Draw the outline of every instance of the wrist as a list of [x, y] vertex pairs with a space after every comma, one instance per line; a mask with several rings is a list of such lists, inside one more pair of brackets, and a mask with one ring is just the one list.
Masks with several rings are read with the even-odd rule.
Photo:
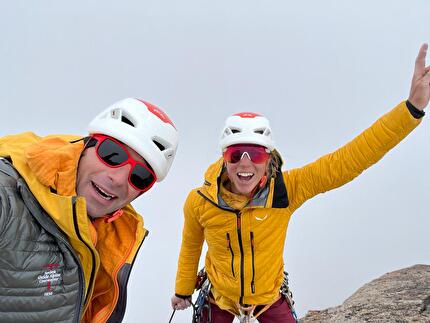
[[409, 111], [414, 118], [418, 119], [422, 118], [425, 114], [425, 112], [424, 111], [417, 108], [408, 100], [406, 101], [406, 105]]
[[182, 295], [175, 293], [175, 296], [182, 299], [187, 300], [187, 299], [191, 299], [191, 295]]

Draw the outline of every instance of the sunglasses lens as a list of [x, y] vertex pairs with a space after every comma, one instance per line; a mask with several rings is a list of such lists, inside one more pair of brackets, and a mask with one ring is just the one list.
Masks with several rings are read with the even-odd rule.
[[232, 146], [228, 147], [224, 154], [224, 158], [227, 162], [232, 163], [236, 163], [240, 161], [244, 157], [250, 158], [253, 163], [259, 164], [263, 163], [267, 161], [270, 155], [263, 146], [243, 145], [238, 145], [236, 146]]
[[132, 171], [130, 175], [130, 181], [136, 188], [140, 190], [144, 190], [149, 188], [154, 184], [155, 180], [155, 179], [152, 173], [146, 168], [141, 165], [137, 164], [136, 164]]
[[254, 163], [258, 163], [257, 164], [266, 162], [269, 157], [269, 154], [262, 148], [263, 149], [253, 150], [249, 152], [251, 159]]
[[240, 161], [243, 153], [240, 149], [235, 149], [231, 151], [230, 158], [229, 157], [231, 163], [236, 163]]
[[122, 164], [128, 160], [128, 156], [126, 152], [122, 147], [115, 142], [109, 139], [104, 139], [98, 147], [97, 152], [100, 158], [107, 164], [111, 166], [117, 166]]
[[145, 191], [152, 187], [156, 180], [155, 175], [143, 164], [130, 157], [125, 147], [121, 144], [105, 136], [99, 135], [95, 135], [94, 138], [99, 141], [96, 151], [100, 159], [107, 165], [111, 167], [119, 167], [128, 163], [132, 165], [129, 176], [129, 184], [133, 186], [136, 190]]

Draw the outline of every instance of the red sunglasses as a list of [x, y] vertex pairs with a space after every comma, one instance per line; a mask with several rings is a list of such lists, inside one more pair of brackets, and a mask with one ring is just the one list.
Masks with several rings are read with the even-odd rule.
[[262, 146], [251, 144], [238, 144], [227, 147], [223, 154], [225, 160], [230, 163], [238, 163], [246, 155], [253, 163], [260, 164], [265, 163], [269, 159], [270, 155], [270, 151], [266, 148]]
[[142, 193], [150, 189], [156, 181], [156, 176], [152, 170], [148, 166], [143, 163], [139, 162], [132, 158], [128, 150], [125, 145], [111, 137], [100, 134], [91, 135], [91, 137], [98, 141], [95, 147], [97, 157], [106, 165], [113, 168], [121, 167], [127, 164], [131, 164], [131, 167], [128, 179], [129, 183], [133, 188]]

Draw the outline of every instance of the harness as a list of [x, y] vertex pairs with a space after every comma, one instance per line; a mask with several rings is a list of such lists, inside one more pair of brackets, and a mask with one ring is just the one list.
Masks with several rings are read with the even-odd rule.
[[242, 323], [251, 323], [255, 322], [258, 316], [258, 315], [262, 313], [263, 309], [265, 310], [269, 308], [271, 306], [269, 305], [265, 305], [264, 308], [255, 315], [254, 314], [255, 308], [256, 310], [256, 305], [243, 305], [237, 304], [237, 306], [239, 310], [239, 315], [235, 315], [239, 320]]
[[[200, 290], [196, 301], [193, 305], [193, 316], [192, 323], [209, 323], [211, 322], [211, 312], [210, 305], [211, 299], [210, 294], [211, 284], [203, 267], [199, 272], [197, 276], [196, 291]], [[253, 305], [237, 304], [239, 315], [235, 315], [241, 323], [254, 323], [263, 312], [270, 308], [271, 304], [261, 306], [257, 305]], [[280, 290], [281, 297], [285, 298], [290, 308], [292, 314], [297, 323], [299, 322], [294, 307], [293, 295], [289, 287], [288, 273], [284, 271], [283, 280]], [[207, 308], [208, 314], [208, 319], [204, 322], [203, 319], [203, 310]]]

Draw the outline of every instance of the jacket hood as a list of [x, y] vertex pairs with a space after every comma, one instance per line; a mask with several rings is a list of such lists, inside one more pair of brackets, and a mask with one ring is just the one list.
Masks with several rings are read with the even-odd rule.
[[56, 191], [59, 195], [67, 196], [76, 195], [76, 184], [77, 170], [80, 157], [84, 147], [83, 139], [77, 142], [71, 143], [62, 138], [57, 137], [53, 138], [47, 138], [43, 139], [39, 142], [29, 146], [24, 151], [27, 164], [33, 173], [42, 184], [50, 187]]
[[202, 191], [215, 202], [218, 204], [218, 195], [220, 180], [224, 167], [224, 159], [221, 157], [215, 162], [209, 166], [205, 173], [204, 178], [204, 183], [202, 187]]
[[65, 196], [75, 195], [76, 177], [76, 172], [80, 156], [84, 148], [84, 143], [82, 137], [70, 135], [53, 136], [40, 137], [31, 132], [8, 136], [0, 138], [0, 156], [7, 157], [11, 159], [15, 168], [24, 178], [34, 194], [34, 186], [42, 185], [50, 188], [58, 194]]

